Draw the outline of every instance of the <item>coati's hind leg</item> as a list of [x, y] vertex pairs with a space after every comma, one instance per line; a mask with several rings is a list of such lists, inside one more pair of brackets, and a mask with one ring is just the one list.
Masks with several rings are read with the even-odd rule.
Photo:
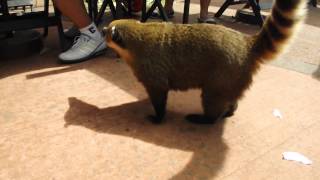
[[148, 116], [148, 118], [152, 123], [156, 123], [157, 124], [161, 123], [165, 115], [166, 111], [166, 107], [168, 92], [168, 90], [165, 90], [160, 88], [150, 87], [146, 86], [146, 90], [148, 94], [155, 111], [155, 113], [157, 114]]
[[238, 103], [236, 101], [235, 103], [231, 103], [228, 108], [228, 109], [224, 115], [223, 117], [229, 117], [233, 116], [235, 111], [236, 111], [238, 107]]
[[186, 116], [187, 120], [193, 123], [202, 124], [211, 124], [218, 120], [219, 119], [226, 117], [227, 114], [232, 115], [233, 114], [233, 110], [227, 100], [222, 96], [218, 93], [215, 93], [215, 91], [208, 89], [203, 89], [202, 92], [202, 104], [204, 112], [204, 114], [203, 115], [199, 114], [191, 114]]

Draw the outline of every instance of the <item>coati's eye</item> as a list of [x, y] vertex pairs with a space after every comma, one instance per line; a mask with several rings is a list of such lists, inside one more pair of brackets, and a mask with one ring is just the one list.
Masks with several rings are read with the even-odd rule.
[[122, 39], [122, 38], [119, 32], [115, 26], [114, 25], [111, 29], [111, 35], [112, 41], [121, 46], [124, 46]]

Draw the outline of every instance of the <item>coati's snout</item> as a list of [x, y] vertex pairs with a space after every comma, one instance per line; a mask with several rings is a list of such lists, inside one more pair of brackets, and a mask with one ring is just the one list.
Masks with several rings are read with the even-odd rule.
[[119, 46], [124, 47], [124, 44], [121, 36], [117, 28], [115, 27], [117, 26], [113, 26], [111, 29], [111, 37], [112, 41], [118, 44]]
[[125, 42], [120, 30], [116, 25], [112, 25], [107, 28], [103, 30], [105, 34], [107, 45], [109, 47], [115, 51], [121, 58], [129, 63], [133, 60], [132, 53], [127, 50], [125, 44]]
[[113, 27], [108, 27], [106, 31], [105, 29], [104, 31], [106, 35], [106, 37], [107, 43], [111, 43], [112, 42], [123, 48], [125, 48], [125, 44], [121, 35], [118, 29], [118, 28], [115, 27], [117, 26], [111, 26]]

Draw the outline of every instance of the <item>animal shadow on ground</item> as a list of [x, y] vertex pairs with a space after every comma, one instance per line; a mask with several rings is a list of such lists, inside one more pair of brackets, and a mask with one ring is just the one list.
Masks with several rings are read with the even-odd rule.
[[319, 80], [320, 80], [320, 65], [319, 65], [317, 70], [312, 74], [313, 77]]
[[99, 133], [105, 133], [130, 137], [160, 146], [186, 151], [193, 152], [193, 156], [183, 170], [174, 175], [171, 179], [210, 179], [215, 176], [218, 171], [223, 167], [227, 147], [222, 138], [224, 121], [220, 121], [213, 125], [195, 125], [182, 120], [183, 115], [175, 112], [168, 112], [167, 117], [165, 122], [159, 125], [155, 125], [146, 120], [146, 113], [153, 113], [150, 105], [147, 100], [141, 100], [136, 102], [132, 102], [112, 107], [100, 108], [82, 101], [73, 97], [68, 99], [69, 103], [69, 108], [65, 115], [65, 126], [81, 126], [90, 129]]

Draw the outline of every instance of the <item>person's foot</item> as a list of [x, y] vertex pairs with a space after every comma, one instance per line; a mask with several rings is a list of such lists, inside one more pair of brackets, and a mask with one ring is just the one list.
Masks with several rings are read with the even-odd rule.
[[61, 53], [59, 56], [60, 61], [63, 63], [75, 63], [84, 61], [96, 56], [97, 56], [105, 52], [106, 48], [106, 45], [105, 40], [101, 35], [101, 38], [94, 38], [86, 34], [82, 33], [80, 36], [76, 37], [73, 45], [70, 49], [65, 52]]
[[217, 24], [217, 21], [213, 18], [198, 18], [198, 23], [204, 23], [213, 24]]
[[72, 26], [71, 28], [65, 30], [64, 33], [65, 37], [70, 38], [75, 38], [76, 36], [80, 36], [80, 31], [79, 30], [76, 26]]

